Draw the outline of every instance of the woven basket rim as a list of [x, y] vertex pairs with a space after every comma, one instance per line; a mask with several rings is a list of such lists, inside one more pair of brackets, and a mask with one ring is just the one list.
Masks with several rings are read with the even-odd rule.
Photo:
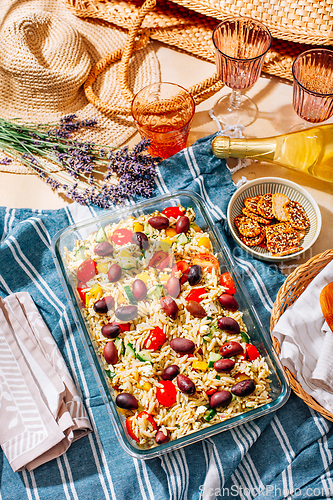
[[[279, 357], [281, 352], [279, 342], [272, 334], [272, 332], [278, 320], [283, 313], [304, 291], [308, 285], [319, 273], [327, 264], [333, 260], [333, 249], [328, 249], [322, 253], [318, 254], [303, 264], [299, 266], [289, 275], [284, 283], [279, 290], [272, 309], [270, 329], [273, 346]], [[328, 420], [333, 421], [333, 413], [326, 409], [304, 390], [292, 372], [286, 367], [284, 367], [290, 382], [293, 391], [299, 397], [310, 407], [318, 412]]]

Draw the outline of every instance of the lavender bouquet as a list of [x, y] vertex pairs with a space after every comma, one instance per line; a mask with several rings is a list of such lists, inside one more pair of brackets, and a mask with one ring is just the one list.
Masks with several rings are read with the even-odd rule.
[[[123, 204], [129, 195], [138, 195], [148, 198], [153, 194], [155, 182], [156, 168], [161, 159], [150, 156], [147, 152], [148, 141], [143, 139], [132, 149], [125, 147], [117, 149], [79, 140], [72, 138], [73, 134], [83, 128], [95, 127], [97, 123], [96, 119], [79, 121], [75, 115], [68, 115], [61, 119], [59, 126], [51, 128], [47, 125], [24, 124], [19, 120], [8, 121], [0, 118], [0, 149], [22, 162], [54, 189], [81, 204], [94, 204], [103, 208], [109, 208], [114, 205]], [[9, 163], [11, 158], [3, 158], [2, 163]]]

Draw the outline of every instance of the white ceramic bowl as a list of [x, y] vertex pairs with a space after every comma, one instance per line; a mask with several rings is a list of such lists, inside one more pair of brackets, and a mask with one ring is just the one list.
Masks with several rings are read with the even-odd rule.
[[[285, 179], [271, 177], [273, 178], [264, 178], [256, 179], [247, 183], [241, 187], [235, 192], [230, 201], [228, 206], [227, 217], [230, 230], [233, 237], [240, 247], [255, 257], [262, 260], [279, 262], [292, 259], [303, 253], [312, 246], [320, 233], [322, 221], [321, 214], [318, 206], [314, 199], [307, 191], [297, 184]], [[291, 200], [299, 202], [301, 204], [310, 220], [310, 226], [306, 231], [304, 238], [301, 243], [303, 249], [297, 252], [281, 257], [274, 256], [265, 249], [259, 246], [248, 247], [240, 240], [238, 231], [234, 223], [234, 218], [238, 215], [242, 214], [242, 208], [244, 205], [244, 199], [248, 197], [252, 197], [269, 193], [279, 193], [285, 194]]]

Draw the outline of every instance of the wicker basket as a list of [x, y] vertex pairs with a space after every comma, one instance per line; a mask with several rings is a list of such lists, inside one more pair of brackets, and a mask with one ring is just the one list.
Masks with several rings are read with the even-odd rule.
[[[220, 0], [157, 0], [155, 8], [147, 14], [142, 23], [142, 29], [148, 29], [150, 38], [164, 43], [203, 59], [215, 63], [214, 47], [212, 41], [212, 31], [220, 20], [230, 16], [243, 15], [255, 18], [267, 24], [273, 35], [273, 41], [272, 46], [264, 61], [263, 71], [272, 75], [292, 80], [291, 66], [294, 59], [298, 54], [309, 48], [307, 44], [316, 45], [333, 45], [333, 18], [328, 9], [329, 0], [320, 1], [316, 0], [305, 0], [306, 5], [301, 9], [301, 0], [291, 3], [279, 0], [256, 0], [253, 4], [240, 1], [227, 2]], [[130, 29], [142, 5], [143, 0], [66, 0], [77, 16], [85, 18], [104, 20], [126, 29]], [[281, 16], [281, 12], [286, 13], [285, 18]], [[268, 8], [271, 3], [273, 8]]]
[[[308, 285], [333, 258], [333, 249], [329, 249], [322, 253], [315, 256], [305, 263], [301, 265], [290, 274], [279, 291], [273, 307], [271, 318], [271, 332], [282, 314], [301, 295]], [[291, 387], [295, 394], [299, 397], [309, 406], [318, 412], [328, 420], [333, 421], [333, 414], [325, 409], [303, 390], [300, 384], [288, 368], [285, 368], [290, 381]], [[280, 356], [280, 346], [278, 340], [272, 335], [273, 346]]]

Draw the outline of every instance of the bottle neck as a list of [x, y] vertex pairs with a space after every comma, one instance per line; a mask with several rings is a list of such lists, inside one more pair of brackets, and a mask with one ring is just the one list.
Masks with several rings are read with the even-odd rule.
[[212, 142], [212, 150], [214, 155], [219, 158], [253, 158], [270, 161], [274, 159], [277, 144], [276, 137], [272, 137], [260, 139], [232, 138], [224, 136], [216, 136]]

